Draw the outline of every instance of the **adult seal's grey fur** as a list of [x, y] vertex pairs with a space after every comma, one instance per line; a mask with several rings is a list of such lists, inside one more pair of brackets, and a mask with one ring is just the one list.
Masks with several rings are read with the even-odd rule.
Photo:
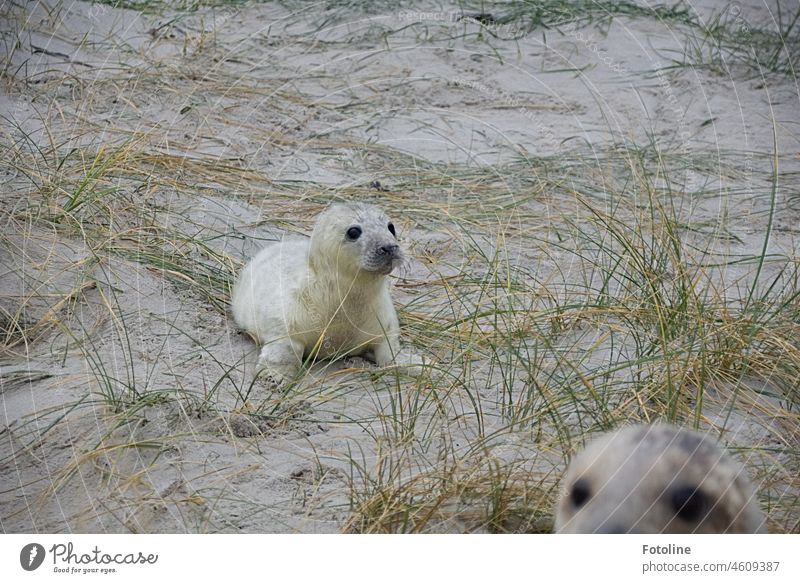
[[304, 358], [332, 359], [347, 355], [365, 355], [381, 366], [394, 362], [406, 366], [418, 365], [422, 360], [409, 354], [400, 357], [399, 324], [389, 291], [387, 275], [404, 261], [404, 254], [398, 243], [394, 225], [378, 207], [365, 204], [333, 204], [318, 216], [310, 239], [285, 239], [262, 249], [244, 269], [235, 285], [232, 296], [232, 310], [236, 323], [262, 345], [258, 364], [260, 373], [281, 382], [293, 377], [298, 371]]
[[603, 436], [591, 443], [571, 462], [562, 482], [563, 493], [556, 505], [556, 532], [565, 533], [752, 533], [765, 532], [765, 518], [758, 505], [756, 494], [743, 467], [723, 451], [710, 436], [662, 424], [631, 426]]

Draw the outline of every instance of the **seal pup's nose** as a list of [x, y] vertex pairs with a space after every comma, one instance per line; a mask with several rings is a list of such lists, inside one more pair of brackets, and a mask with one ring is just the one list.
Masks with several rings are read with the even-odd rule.
[[378, 252], [383, 255], [395, 255], [399, 249], [399, 245], [395, 244], [390, 244], [388, 245], [384, 245], [380, 246]]
[[616, 524], [612, 524], [614, 525], [600, 527], [592, 532], [599, 534], [636, 534], [635, 531], [632, 531], [626, 528], [622, 525]]

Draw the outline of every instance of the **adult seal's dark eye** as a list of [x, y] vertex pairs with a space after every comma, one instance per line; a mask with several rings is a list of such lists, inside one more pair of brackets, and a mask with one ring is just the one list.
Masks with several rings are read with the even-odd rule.
[[674, 512], [680, 518], [688, 522], [696, 523], [703, 519], [707, 513], [710, 507], [708, 496], [704, 492], [693, 486], [683, 486], [673, 490], [670, 501]]
[[583, 479], [578, 479], [573, 485], [568, 497], [575, 508], [579, 508], [587, 502], [591, 496], [591, 491], [588, 482]]
[[347, 239], [354, 241], [358, 239], [362, 233], [362, 228], [355, 226], [349, 228], [346, 233]]
[[395, 227], [392, 222], [388, 224], [388, 229], [391, 234], [396, 238], [396, 232]]

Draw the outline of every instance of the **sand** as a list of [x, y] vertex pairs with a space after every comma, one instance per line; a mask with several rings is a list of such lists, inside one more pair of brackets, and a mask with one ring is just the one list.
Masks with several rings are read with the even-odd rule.
[[[672, 66], [697, 45], [697, 32], [667, 17], [617, 15], [599, 25], [582, 21], [525, 30], [525, 20], [479, 24], [457, 5], [421, 4], [412, 11], [377, 2], [366, 9], [269, 3], [204, 4], [191, 11], [157, 4], [145, 12], [94, 2], [55, 1], [4, 5], [0, 141], [2, 145], [0, 322], [4, 333], [0, 364], [0, 526], [4, 532], [134, 532], [549, 531], [553, 501], [567, 458], [591, 433], [628, 420], [657, 418], [663, 411], [658, 380], [613, 365], [642, 353], [634, 336], [612, 337], [619, 315], [595, 321], [553, 317], [547, 341], [536, 326], [597, 278], [580, 259], [598, 253], [570, 234], [570, 225], [603, 228], [571, 193], [580, 193], [626, 222], [642, 219], [648, 196], [621, 183], [636, 158], [669, 160], [686, 247], [718, 259], [706, 282], [735, 305], [750, 289], [767, 290], [776, 277], [790, 289], [790, 266], [798, 267], [800, 200], [799, 88], [794, 75], [760, 70], [733, 56], [712, 66]], [[330, 201], [354, 199], [382, 204], [391, 215], [412, 258], [393, 280], [405, 343], [435, 364], [420, 379], [376, 368], [358, 358], [314, 365], [296, 385], [282, 389], [252, 375], [258, 348], [234, 324], [226, 305], [233, 276], [256, 250], [285, 233], [309, 234], [314, 216]], [[797, 395], [781, 384], [731, 367], [697, 400], [688, 380], [677, 421], [716, 432], [758, 481], [772, 531], [796, 531], [800, 522]], [[771, 25], [775, 4], [737, 3], [727, 20], [742, 33]], [[566, 385], [608, 392], [606, 412], [583, 408], [548, 389]], [[533, 315], [510, 323], [473, 317], [489, 299]], [[518, 349], [481, 343], [507, 325]], [[716, 2], [685, 4], [700, 20], [720, 13]], [[528, 288], [512, 294], [511, 272]], [[766, 261], [757, 265], [770, 224]], [[495, 16], [510, 13], [503, 4], [490, 7]], [[520, 412], [512, 424], [504, 406]]]

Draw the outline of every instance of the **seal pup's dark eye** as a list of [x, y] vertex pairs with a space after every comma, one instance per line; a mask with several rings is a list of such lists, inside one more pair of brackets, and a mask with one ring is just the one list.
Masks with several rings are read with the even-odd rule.
[[591, 492], [588, 481], [584, 479], [578, 479], [573, 485], [569, 495], [569, 499], [575, 508], [579, 508], [585, 504], [591, 496]]
[[394, 226], [393, 223], [390, 222], [388, 225], [388, 229], [391, 234], [396, 238], [396, 231]]
[[706, 514], [710, 506], [708, 496], [698, 488], [693, 486], [683, 486], [673, 490], [670, 500], [673, 510], [678, 517], [688, 522], [699, 522]]
[[354, 241], [360, 237], [362, 233], [362, 228], [355, 226], [348, 228], [346, 233], [347, 239]]

